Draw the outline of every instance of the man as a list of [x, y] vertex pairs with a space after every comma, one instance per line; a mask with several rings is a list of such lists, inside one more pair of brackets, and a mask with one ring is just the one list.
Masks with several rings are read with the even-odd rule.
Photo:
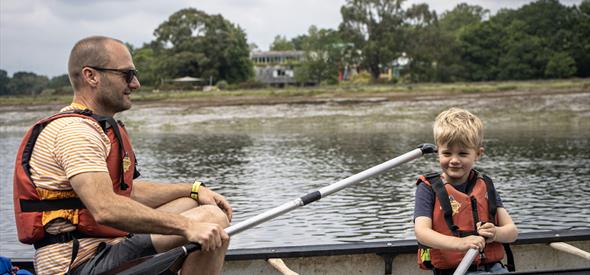
[[232, 209], [224, 197], [210, 190], [198, 181], [192, 184], [163, 184], [134, 180], [139, 174], [135, 168], [135, 156], [124, 127], [112, 119], [113, 115], [131, 108], [130, 93], [140, 87], [130, 52], [122, 42], [108, 37], [93, 36], [80, 40], [72, 49], [68, 65], [68, 72], [74, 91], [73, 104], [62, 109], [60, 113], [37, 123], [26, 135], [17, 156], [14, 184], [14, 200], [19, 240], [36, 246], [35, 267], [37, 274], [99, 274], [135, 258], [162, 252], [189, 242], [196, 242], [202, 245], [202, 251], [190, 254], [185, 260], [180, 271], [184, 274], [219, 274], [230, 239], [223, 229], [228, 226], [232, 216]]

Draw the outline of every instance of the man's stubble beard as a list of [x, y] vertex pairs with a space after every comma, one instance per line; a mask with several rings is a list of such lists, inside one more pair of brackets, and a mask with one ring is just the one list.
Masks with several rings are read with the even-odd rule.
[[104, 109], [113, 113], [114, 114], [127, 110], [131, 108], [131, 104], [126, 104], [123, 91], [115, 91], [111, 82], [107, 79], [105, 79], [105, 82], [98, 91], [97, 101]]

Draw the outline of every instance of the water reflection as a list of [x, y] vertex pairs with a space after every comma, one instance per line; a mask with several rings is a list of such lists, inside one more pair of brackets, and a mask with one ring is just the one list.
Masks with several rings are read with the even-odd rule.
[[[521, 231], [587, 228], [590, 221], [590, 184], [586, 179], [590, 174], [590, 97], [573, 94], [568, 96], [524, 98], [467, 98], [345, 105], [335, 104], [197, 108], [183, 107], [154, 107], [133, 109], [121, 116], [130, 130], [143, 178], [171, 182], [192, 182], [195, 178], [210, 182], [210, 187], [226, 196], [235, 208], [234, 221], [241, 221], [283, 203], [367, 169], [413, 149], [420, 143], [432, 141], [431, 124], [437, 113], [450, 106], [465, 106], [480, 115], [486, 125], [486, 153], [477, 168], [493, 177], [505, 204]], [[437, 169], [436, 156], [429, 156], [399, 167], [238, 235], [231, 241], [234, 248], [332, 243], [409, 238], [413, 237], [412, 219], [416, 176]], [[0, 145], [3, 149], [1, 172], [2, 190], [11, 190], [14, 155], [24, 128], [45, 113], [18, 118], [0, 112]], [[2, 192], [0, 255], [30, 257], [33, 248], [17, 244], [14, 226], [10, 192]]]
[[184, 133], [177, 134], [173, 133], [151, 134], [150, 133], [133, 136], [133, 141], [139, 164], [140, 171], [145, 178], [157, 179], [163, 181], [192, 181], [196, 178], [206, 181], [221, 181], [225, 175], [233, 174], [238, 176], [244, 173], [241, 168], [247, 160], [247, 147], [251, 146], [252, 142], [247, 135], [195, 135]]

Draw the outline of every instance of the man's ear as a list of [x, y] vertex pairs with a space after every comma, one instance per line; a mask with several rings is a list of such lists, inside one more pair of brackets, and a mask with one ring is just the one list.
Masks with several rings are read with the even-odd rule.
[[478, 159], [482, 157], [484, 155], [484, 151], [485, 151], [484, 147], [480, 147], [477, 152], [478, 154]]
[[97, 86], [100, 79], [100, 77], [98, 73], [94, 70], [87, 67], [86, 67], [82, 69], [82, 77], [85, 83], [86, 82], [89, 86], [93, 87], [95, 87]]

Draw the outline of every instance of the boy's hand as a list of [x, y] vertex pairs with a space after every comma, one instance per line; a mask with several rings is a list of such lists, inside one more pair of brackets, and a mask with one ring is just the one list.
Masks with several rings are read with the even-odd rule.
[[461, 238], [460, 237], [460, 242], [458, 242], [458, 250], [462, 251], [466, 251], [472, 248], [477, 249], [482, 252], [485, 247], [485, 240], [482, 236], [478, 236], [473, 235]]
[[493, 223], [489, 222], [479, 222], [477, 225], [477, 230], [479, 235], [485, 238], [486, 242], [489, 243], [495, 241], [496, 237], [496, 227]]

